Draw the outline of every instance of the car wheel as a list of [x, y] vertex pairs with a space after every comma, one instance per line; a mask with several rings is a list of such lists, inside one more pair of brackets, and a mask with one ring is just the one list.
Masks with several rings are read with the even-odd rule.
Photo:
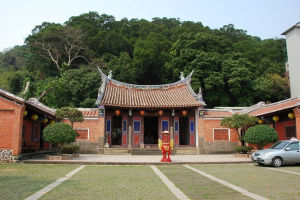
[[272, 166], [275, 167], [281, 167], [283, 163], [281, 158], [280, 157], [276, 157], [274, 158], [273, 158], [272, 162]]

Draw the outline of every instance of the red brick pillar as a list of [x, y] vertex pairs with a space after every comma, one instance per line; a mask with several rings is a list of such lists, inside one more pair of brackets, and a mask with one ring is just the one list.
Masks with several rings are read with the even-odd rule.
[[17, 107], [19, 108], [15, 109], [15, 116], [14, 131], [12, 147], [13, 151], [13, 156], [19, 156], [21, 153], [22, 142], [22, 138], [23, 120], [23, 116], [25, 108], [24, 104], [22, 107]]
[[297, 108], [296, 108], [293, 110], [295, 115], [296, 132], [297, 139], [299, 139], [300, 141], [300, 107], [299, 107]]

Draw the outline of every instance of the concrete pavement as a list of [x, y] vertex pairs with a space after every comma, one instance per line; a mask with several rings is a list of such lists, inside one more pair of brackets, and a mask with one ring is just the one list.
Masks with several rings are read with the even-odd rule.
[[88, 154], [80, 154], [78, 158], [75, 158], [71, 160], [47, 160], [44, 158], [38, 158], [26, 160], [22, 161], [25, 163], [42, 163], [63, 164], [67, 164], [102, 165], [106, 165], [104, 164], [111, 165], [132, 165], [165, 164], [209, 164], [218, 163], [222, 164], [229, 163], [247, 163], [251, 162], [250, 158], [241, 158], [237, 157], [233, 154], [197, 155], [177, 155], [171, 156], [172, 162], [170, 163], [160, 163], [162, 156], [158, 155], [110, 155]]

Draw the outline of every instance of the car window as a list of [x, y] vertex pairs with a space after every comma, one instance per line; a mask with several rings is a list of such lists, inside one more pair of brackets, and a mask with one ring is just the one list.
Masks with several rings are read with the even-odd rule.
[[273, 149], [283, 149], [288, 143], [288, 141], [280, 141], [276, 143], [269, 148]]
[[299, 142], [295, 142], [290, 144], [285, 148], [290, 148], [290, 150], [299, 150]]

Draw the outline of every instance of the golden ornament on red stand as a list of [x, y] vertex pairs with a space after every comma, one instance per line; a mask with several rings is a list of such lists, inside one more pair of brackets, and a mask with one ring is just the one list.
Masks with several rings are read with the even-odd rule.
[[158, 113], [161, 117], [163, 114], [163, 110], [159, 110]]
[[144, 110], [140, 110], [140, 112], [139, 112], [141, 116], [144, 116], [145, 112]]
[[118, 110], [115, 110], [116, 117], [117, 116], [119, 116], [121, 112], [121, 111], [117, 109]]
[[186, 110], [183, 110], [182, 113], [183, 116], [186, 116], [187, 112]]
[[27, 116], [28, 112], [27, 110], [24, 110], [23, 116], [25, 116], [23, 117]]
[[[161, 160], [161, 162], [171, 162], [170, 156], [173, 149], [174, 143], [173, 139], [171, 139], [169, 130], [168, 132], [166, 129], [163, 133], [162, 131], [162, 137], [161, 135], [162, 140], [160, 139], [159, 138], [158, 146], [161, 151], [162, 151], [163, 157]], [[167, 156], [168, 154], [168, 158]]]

